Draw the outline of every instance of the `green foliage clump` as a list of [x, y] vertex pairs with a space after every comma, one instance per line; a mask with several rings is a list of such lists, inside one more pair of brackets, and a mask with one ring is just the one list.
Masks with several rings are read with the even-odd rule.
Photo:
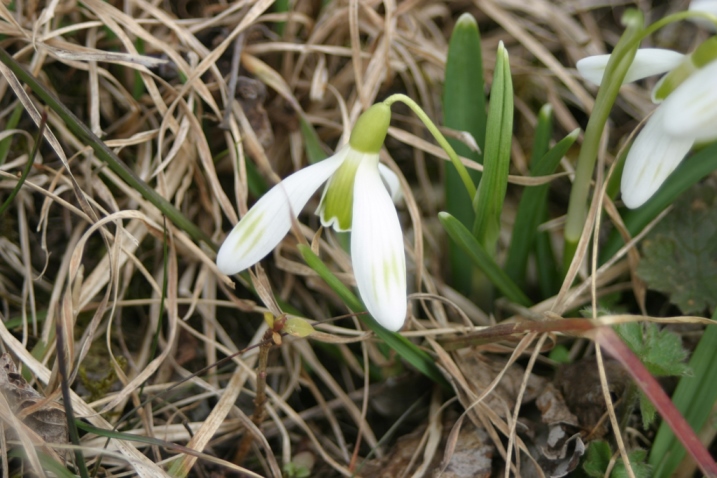
[[[668, 330], [660, 330], [654, 323], [641, 323], [633, 322], [615, 326], [615, 330], [631, 349], [640, 359], [653, 376], [675, 376], [686, 375], [689, 370], [688, 365], [684, 362], [688, 354], [682, 346], [680, 337]], [[656, 412], [654, 404], [640, 391], [640, 408], [643, 420], [643, 425], [646, 430], [654, 420]]]
[[[612, 456], [612, 452], [608, 443], [601, 440], [597, 440], [590, 443], [588, 448], [586, 457], [583, 463], [583, 470], [588, 477], [600, 478], [604, 477], [609, 465]], [[649, 478], [651, 475], [651, 467], [645, 461], [647, 453], [639, 448], [628, 453], [629, 461], [633, 472], [636, 478]], [[617, 460], [614, 465], [609, 476], [612, 478], [624, 478], [629, 476], [622, 460]]]
[[643, 242], [643, 258], [638, 268], [638, 274], [647, 284], [649, 288], [664, 293], [685, 314], [702, 314], [707, 309], [714, 310], [717, 305], [717, 191], [709, 186], [694, 188], [675, 203], [674, 208], [655, 228]]

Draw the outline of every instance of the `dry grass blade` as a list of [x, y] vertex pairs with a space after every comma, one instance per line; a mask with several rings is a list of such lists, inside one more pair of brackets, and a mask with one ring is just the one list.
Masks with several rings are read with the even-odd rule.
[[[592, 329], [637, 321], [698, 326], [708, 322], [699, 316], [662, 317], [638, 277], [639, 244], [661, 217], [630, 239], [620, 202], [610, 197], [610, 176], [638, 121], [654, 108], [648, 94], [651, 80], [623, 87], [602, 142], [590, 211], [575, 260], [559, 292], [538, 295], [538, 271], [530, 264], [521, 290], [537, 305], [527, 308], [500, 298], [483, 310], [471, 294], [461, 295], [446, 264], [447, 239], [436, 214], [445, 209], [443, 175], [448, 157], [413, 114], [396, 102], [380, 163], [396, 175], [404, 196], [398, 210], [407, 258], [409, 310], [402, 338], [442, 368], [427, 382], [379, 336], [366, 330], [337, 293], [303, 259], [299, 246], [306, 243], [341, 285], [356, 287], [347, 237], [324, 228], [312, 213], [321, 200], [318, 193], [292, 224], [292, 232], [251, 272], [227, 278], [215, 265], [215, 246], [270, 186], [347, 142], [357, 118], [370, 105], [398, 92], [413, 98], [440, 127], [445, 65], [451, 31], [462, 13], [473, 13], [480, 29], [485, 77], [490, 83], [499, 42], [509, 50], [516, 105], [509, 180], [496, 261], [501, 267], [523, 188], [550, 184], [546, 219], [537, 232], [553, 247], [559, 239], [580, 141], [567, 152], [556, 175], [531, 177], [529, 163], [540, 106], [550, 102], [556, 123], [548, 145], [586, 123], [597, 91], [576, 76], [576, 60], [611, 50], [622, 32], [618, 19], [627, 2], [476, 0], [337, 0], [329, 2], [256, 0], [229, 1], [53, 1], [0, 2], [0, 92], [0, 204], [8, 203], [0, 215], [0, 346], [22, 364], [31, 386], [55, 398], [59, 392], [58, 358], [64, 358], [72, 408], [78, 418], [114, 434], [103, 452], [105, 438], [85, 430], [79, 447], [96, 476], [201, 476], [237, 472], [255, 476], [358, 476], [365, 471], [415, 478], [450, 471], [470, 443], [485, 462], [476, 476], [525, 473], [537, 463], [537, 475], [550, 476], [532, 438], [546, 430], [524, 429], [535, 380], [556, 381], [554, 354], [564, 349], [572, 360], [596, 354], [584, 336]], [[40, 439], [0, 405], [3, 431], [19, 429], [17, 440], [0, 435], [3, 475], [15, 473], [19, 463], [6, 455], [19, 441], [26, 451], [25, 467], [42, 477]], [[649, 39], [654, 45], [688, 52], [707, 34], [678, 23]], [[598, 263], [605, 228], [616, 228], [627, 244], [603, 264]], [[26, 153], [39, 125], [44, 102], [52, 106], [36, 159]], [[310, 323], [314, 333], [304, 338], [282, 335], [283, 318]], [[638, 442], [632, 434], [617, 432], [618, 468]], [[682, 7], [649, 1], [639, 4], [656, 19]], [[598, 315], [598, 309], [618, 296], [625, 313]], [[563, 318], [565, 311], [592, 308], [592, 319]], [[476, 142], [464, 132], [440, 129], [447, 136], [471, 145]], [[433, 382], [448, 378], [457, 401]], [[57, 349], [55, 324], [59, 322], [66, 338]], [[482, 171], [482, 165], [460, 157], [464, 166]], [[269, 312], [275, 319], [270, 329], [261, 318]]]

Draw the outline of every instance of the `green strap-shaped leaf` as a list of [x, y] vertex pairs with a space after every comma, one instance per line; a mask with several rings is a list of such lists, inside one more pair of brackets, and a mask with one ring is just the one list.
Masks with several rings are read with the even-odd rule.
[[439, 219], [452, 240], [468, 254], [470, 258], [484, 273], [489, 280], [510, 300], [518, 304], [528, 307], [532, 305], [530, 300], [523, 292], [497, 264], [465, 226], [464, 226], [455, 218], [444, 211], [439, 214]]
[[[544, 231], [536, 233], [534, 247], [539, 291], [542, 298], [547, 298], [556, 294], [560, 287], [560, 282], [561, 278], [559, 264], [554, 253], [550, 232]], [[543, 211], [543, 223], [548, 219], [547, 211]]]
[[47, 118], [43, 113], [38, 133], [32, 151], [17, 183], [7, 198], [0, 207], [0, 218], [12, 203], [14, 199], [19, 192], [27, 178], [32, 168], [33, 163], [40, 145], [42, 141]]
[[[525, 188], [517, 211], [506, 263], [505, 270], [512, 280], [519, 284], [523, 282], [529, 254], [537, 233], [537, 229], [545, 214], [547, 196], [549, 188], [549, 184]], [[542, 176], [552, 174], [564, 156], [577, 139], [580, 131], [576, 129], [565, 137], [531, 166], [531, 176]]]
[[[289, 12], [291, 8], [291, 2], [288, 0], [274, 0], [273, 10], [278, 13], [282, 13]], [[286, 22], [274, 22], [274, 28], [276, 32], [279, 36], [283, 36]]]
[[[528, 202], [530, 198], [528, 192], [536, 188], [525, 188], [518, 209], [511, 237], [511, 241], [504, 269], [511, 279], [521, 286], [525, 285], [525, 270], [527, 266], [528, 256], [534, 240], [533, 236], [525, 237], [525, 231], [535, 230], [526, 223], [533, 222], [531, 215], [538, 215], [535, 221], [542, 221], [547, 214], [547, 208]], [[553, 107], [549, 104], [545, 104], [541, 109], [538, 115], [538, 119], [534, 134], [534, 139], [530, 163], [531, 176], [537, 176], [542, 166], [540, 160], [548, 152], [553, 131]]]
[[[18, 101], [16, 106], [14, 108], [12, 113], [5, 123], [4, 128], [5, 131], [16, 128], [21, 118], [24, 111], [24, 106]], [[5, 162], [13, 140], [13, 136], [9, 136], [0, 141], [0, 166], [2, 166]]]
[[486, 251], [493, 257], [500, 232], [500, 218], [507, 188], [513, 124], [513, 92], [508, 53], [501, 41], [498, 49], [491, 93], [486, 134], [486, 144], [484, 158], [484, 172], [473, 205], [476, 212], [476, 218], [473, 228], [474, 235]]
[[[451, 37], [447, 55], [443, 96], [444, 123], [447, 127], [471, 133], [482, 152], [485, 144], [486, 114], [480, 33], [474, 17], [465, 12], [457, 21]], [[446, 163], [444, 187], [446, 210], [465, 225], [473, 225], [475, 218], [471, 198], [463, 186], [463, 182], [458, 172], [452, 164]], [[454, 245], [449, 243], [448, 251], [451, 270], [452, 286], [465, 295], [470, 297], [473, 266], [466, 254]], [[458, 154], [482, 164], [482, 154], [471, 150], [463, 143], [454, 139], [447, 140]], [[469, 173], [475, 184], [480, 183], [481, 173], [472, 169]]]
[[[362, 322], [400, 356], [415, 368], [436, 382], [450, 390], [451, 387], [435, 365], [435, 360], [427, 353], [419, 348], [403, 336], [397, 333], [389, 331], [380, 325], [368, 314], [359, 315]], [[318, 274], [353, 312], [365, 312], [365, 308], [359, 299], [336, 277], [313, 251], [307, 245], [298, 245], [299, 250], [307, 264]]]

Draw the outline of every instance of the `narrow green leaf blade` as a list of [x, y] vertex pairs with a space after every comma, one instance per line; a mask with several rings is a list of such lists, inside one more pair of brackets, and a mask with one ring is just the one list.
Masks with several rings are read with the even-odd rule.
[[300, 119], [300, 126], [305, 145], [305, 148], [309, 163], [314, 164], [326, 158], [327, 156], [326, 152], [323, 148], [318, 135], [312, 124], [302, 115]]
[[[708, 326], [689, 362], [689, 366], [693, 371], [692, 375], [682, 377], [672, 397], [674, 404], [694, 430], [699, 432], [706, 424], [717, 400], [717, 369], [714, 365], [717, 361], [717, 326]], [[654, 468], [654, 477], [667, 477], [673, 475], [686, 453], [684, 448], [667, 424], [663, 422], [660, 426], [649, 456], [649, 462]], [[717, 320], [717, 312], [712, 316], [712, 320]]]
[[[444, 122], [446, 126], [457, 130], [469, 132], [474, 138], [482, 152], [485, 144], [486, 113], [480, 33], [474, 17], [465, 12], [457, 21], [451, 37], [447, 55], [443, 96]], [[467, 194], [460, 176], [452, 164], [446, 163], [444, 189], [446, 210], [466, 225], [472, 225], [476, 217], [472, 207], [472, 198]], [[472, 264], [466, 255], [453, 244], [449, 244], [448, 252], [450, 261], [452, 284], [457, 290], [467, 296], [471, 295]], [[460, 141], [449, 139], [451, 145], [458, 154], [482, 164], [482, 154], [473, 151]], [[472, 170], [468, 172], [476, 185], [480, 182], [481, 175], [479, 171]]]
[[[278, 13], [284, 13], [290, 11], [291, 6], [291, 2], [288, 0], [274, 0], [273, 10]], [[283, 36], [286, 22], [274, 22], [274, 28], [276, 32], [279, 36]]]
[[0, 216], [2, 216], [7, 208], [8, 208], [22, 187], [30, 172], [35, 158], [42, 142], [47, 120], [47, 115], [43, 112], [38, 130], [38, 134], [34, 141], [33, 147], [28, 159], [28, 160], [16, 185], [2, 205], [0, 205]]
[[553, 108], [551, 104], [545, 104], [540, 110], [538, 114], [537, 123], [534, 134], [533, 146], [531, 154], [531, 160], [530, 167], [532, 175], [539, 175], [540, 159], [550, 150], [550, 142], [553, 132]]
[[528, 307], [531, 305], [531, 301], [498, 265], [466, 227], [455, 218], [446, 212], [440, 212], [439, 219], [452, 240], [468, 254], [470, 258], [484, 273], [489, 280], [510, 300], [518, 304]]
[[[517, 284], [525, 285], [524, 279], [529, 253], [533, 239], [525, 237], [518, 233], [518, 229], [524, 230], [528, 227], [523, 223], [531, 217], [526, 214], [538, 214], [538, 218], [541, 222], [546, 214], [546, 209], [527, 203], [526, 197], [527, 187], [523, 192], [516, 217], [504, 270]], [[549, 151], [549, 144], [553, 131], [553, 109], [551, 104], [545, 104], [541, 109], [538, 115], [538, 119], [534, 134], [533, 146], [530, 163], [531, 175], [536, 177], [538, 168], [540, 168], [540, 160]]]
[[[505, 271], [512, 280], [519, 284], [523, 282], [529, 254], [537, 234], [537, 228], [545, 216], [549, 184], [544, 184], [539, 186], [525, 187], [517, 212], [505, 267]], [[531, 176], [541, 176], [553, 173], [564, 156], [577, 139], [580, 131], [576, 129], [564, 138], [532, 165]]]
[[473, 228], [474, 235], [486, 251], [493, 257], [500, 232], [500, 218], [507, 187], [507, 182], [510, 163], [513, 122], [513, 92], [508, 53], [501, 41], [496, 56], [496, 64], [491, 92], [491, 96], [486, 133], [486, 144], [484, 158], [484, 173], [473, 203], [477, 215]]
[[[23, 105], [18, 101], [11, 114], [4, 126], [4, 130], [10, 130], [16, 128], [24, 111]], [[0, 167], [4, 164], [6, 160], [13, 140], [13, 136], [9, 136], [0, 141]]]

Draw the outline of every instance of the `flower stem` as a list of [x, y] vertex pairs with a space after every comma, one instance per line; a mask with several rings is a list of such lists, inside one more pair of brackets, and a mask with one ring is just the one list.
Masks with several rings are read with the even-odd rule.
[[624, 78], [634, 58], [638, 45], [634, 40], [641, 35], [643, 24], [643, 16], [638, 10], [628, 10], [623, 18], [623, 22], [627, 27], [625, 32], [617, 44], [612, 54], [596, 98], [595, 107], [589, 119], [577, 162], [576, 171], [570, 197], [565, 229], [564, 262], [564, 272], [568, 269], [571, 263], [581, 236], [587, 215], [587, 199], [593, 174], [601, 137], [610, 112], [615, 101]]
[[409, 97], [403, 94], [394, 94], [384, 100], [384, 104], [390, 106], [397, 101], [406, 104], [419, 118], [423, 122], [439, 144], [446, 152], [457, 171], [471, 199], [475, 198], [476, 188], [467, 170], [454, 150], [439, 130], [428, 116], [416, 102]]
[[644, 29], [634, 40], [637, 45], [645, 38], [651, 35], [660, 29], [672, 23], [679, 21], [693, 19], [703, 19], [713, 23], [716, 28], [717, 26], [717, 17], [709, 13], [697, 11], [682, 11], [665, 17], [660, 19]]

